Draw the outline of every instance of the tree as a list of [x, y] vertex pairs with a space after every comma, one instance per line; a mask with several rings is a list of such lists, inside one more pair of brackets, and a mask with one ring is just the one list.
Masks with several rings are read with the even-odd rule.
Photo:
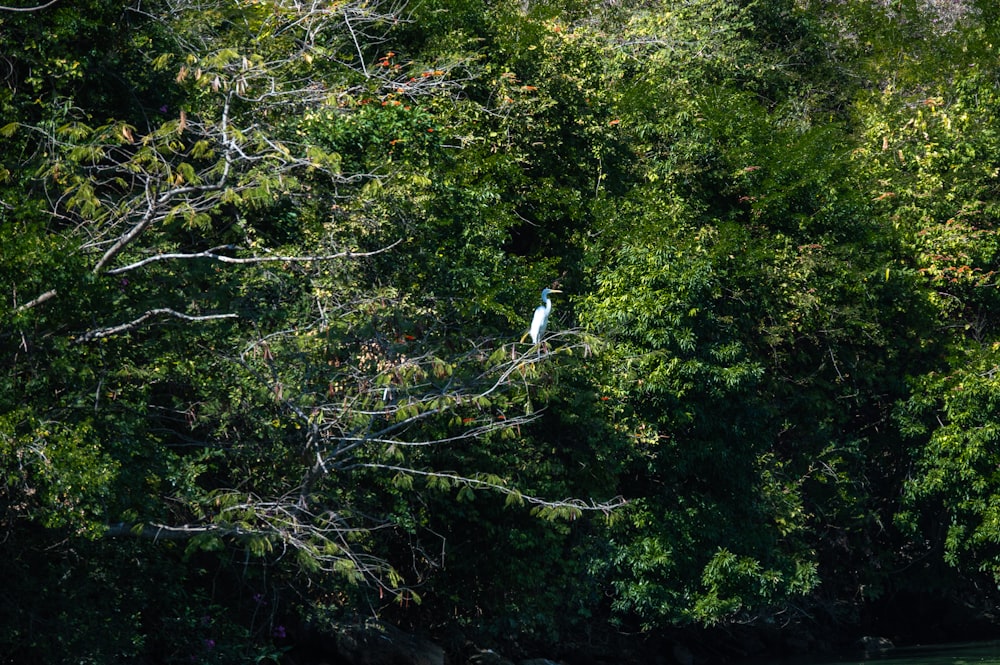
[[[800, 51], [819, 40], [827, 27], [787, 3], [759, 3], [750, 11], [729, 7], [724, 23], [695, 14], [676, 26], [659, 26], [652, 15], [637, 34], [624, 33], [623, 44], [642, 53], [645, 68], [630, 84], [646, 92], [642, 105], [623, 96], [616, 111], [636, 147], [636, 182], [628, 194], [608, 203], [591, 251], [595, 288], [580, 305], [580, 320], [609, 344], [601, 390], [619, 402], [618, 424], [633, 442], [625, 475], [633, 502], [612, 532], [613, 551], [603, 563], [617, 593], [614, 602], [622, 618], [642, 625], [760, 623], [780, 615], [797, 622], [837, 604], [823, 599], [824, 587], [840, 599], [880, 585], [879, 566], [855, 563], [855, 557], [893, 559], [899, 540], [880, 527], [893, 513], [882, 501], [904, 482], [903, 445], [890, 423], [893, 405], [908, 394], [898, 368], [926, 366], [928, 355], [916, 340], [929, 320], [914, 273], [896, 268], [903, 238], [853, 187], [850, 157], [855, 144], [842, 104], [855, 90], [821, 91], [835, 65], [820, 54]], [[762, 46], [774, 37], [758, 19], [777, 14], [795, 29], [786, 50]], [[713, 46], [688, 55], [668, 29], [711, 35]], [[694, 62], [679, 73], [675, 63], [686, 55]]]
[[993, 477], [990, 444], [994, 422], [992, 399], [996, 338], [990, 315], [996, 307], [997, 230], [993, 222], [996, 204], [992, 183], [997, 166], [993, 158], [997, 133], [994, 95], [980, 68], [989, 38], [970, 7], [958, 4], [961, 16], [946, 20], [930, 15], [928, 46], [945, 54], [910, 76], [867, 96], [859, 106], [864, 135], [857, 159], [871, 175], [870, 193], [905, 237], [906, 267], [915, 274], [932, 317], [919, 342], [935, 353], [935, 361], [921, 371], [907, 372], [912, 394], [897, 407], [896, 418], [909, 446], [907, 476], [894, 520], [911, 541], [904, 562], [929, 561], [926, 585], [944, 596], [954, 587], [996, 579], [995, 530], [992, 523]]
[[[774, 0], [672, 4], [445, 0], [423, 3], [162, 0], [128, 7], [106, 0], [0, 12], [4, 62], [0, 164], [0, 289], [9, 296], [0, 318], [6, 362], [0, 401], [3, 552], [26, 576], [17, 589], [58, 587], [47, 567], [78, 552], [74, 613], [64, 615], [43, 593], [30, 612], [92, 631], [100, 583], [133, 612], [103, 645], [78, 633], [67, 641], [97, 659], [148, 652], [238, 662], [273, 656], [288, 589], [298, 590], [316, 620], [367, 608], [412, 624], [458, 623], [486, 638], [557, 641], [581, 624], [682, 627], [805, 621], [820, 611], [842, 620], [867, 602], [920, 584], [892, 572], [938, 552], [962, 575], [996, 575], [993, 454], [995, 238], [991, 7], [963, 4], [854, 2], [842, 5]], [[541, 287], [561, 288], [547, 338], [548, 353], [518, 343]], [[44, 661], [43, 622], [11, 610], [3, 638]], [[184, 585], [161, 596], [133, 581], [107, 575], [131, 559]], [[232, 644], [207, 653], [208, 627]], [[48, 553], [34, 571], [29, 551]]]
[[[436, 184], [426, 175], [427, 157], [441, 150], [429, 110], [453, 98], [450, 64], [405, 61], [385, 47], [394, 25], [408, 19], [395, 4], [303, 5], [291, 2], [220, 2], [165, 2], [140, 9], [148, 71], [169, 80], [165, 90], [146, 90], [135, 117], [106, 119], [66, 98], [51, 105], [44, 121], [8, 123], [2, 133], [39, 147], [22, 158], [39, 177], [23, 184], [43, 193], [9, 287], [17, 299], [5, 318], [5, 339], [13, 357], [4, 412], [3, 443], [17, 482], [9, 487], [8, 508], [14, 515], [95, 538], [130, 535], [185, 543], [189, 556], [229, 547], [270, 560], [294, 559], [307, 574], [336, 573], [342, 579], [406, 601], [418, 595], [413, 581], [437, 559], [418, 539], [424, 522], [416, 494], [454, 489], [461, 500], [484, 488], [553, 518], [612, 509], [619, 501], [550, 500], [518, 490], [502, 468], [464, 466], [464, 447], [498, 447], [537, 417], [530, 396], [553, 357], [528, 351], [466, 322], [467, 306], [449, 312], [453, 300], [422, 292], [384, 269], [409, 244], [425, 252], [439, 236], [414, 242], [406, 217]], [[408, 576], [394, 565], [392, 551], [409, 539], [413, 552], [395, 558], [419, 569]], [[584, 347], [585, 340], [563, 332], [562, 354]], [[53, 266], [39, 273], [36, 256]]]

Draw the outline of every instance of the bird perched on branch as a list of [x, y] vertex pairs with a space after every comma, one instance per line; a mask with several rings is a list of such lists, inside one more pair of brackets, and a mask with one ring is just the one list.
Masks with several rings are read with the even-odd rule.
[[529, 334], [534, 344], [537, 344], [542, 338], [546, 329], [549, 315], [551, 311], [552, 304], [548, 294], [555, 293], [560, 293], [563, 291], [546, 288], [541, 291], [541, 298], [542, 304], [535, 309], [528, 335]]

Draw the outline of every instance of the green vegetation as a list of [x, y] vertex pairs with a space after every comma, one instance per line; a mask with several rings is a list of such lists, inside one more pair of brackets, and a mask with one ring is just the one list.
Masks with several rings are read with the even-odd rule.
[[[900, 593], [942, 597], [971, 589], [985, 605], [1000, 582], [1000, 120], [998, 11], [992, 2], [847, 0], [534, 1], [296, 2], [289, 0], [88, 0], [0, 10], [0, 343], [0, 554], [11, 569], [0, 606], [0, 651], [19, 662], [275, 662], [297, 642], [296, 626], [374, 613], [421, 631], [457, 626], [476, 643], [558, 644], [584, 634], [599, 645], [627, 632], [805, 624], [819, 618], [850, 630], [866, 607]], [[520, 343], [542, 287], [559, 287], [545, 345]]]

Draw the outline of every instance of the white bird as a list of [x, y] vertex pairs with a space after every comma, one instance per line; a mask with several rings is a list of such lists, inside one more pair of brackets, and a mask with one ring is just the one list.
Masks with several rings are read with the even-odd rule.
[[537, 344], [542, 338], [545, 332], [549, 315], [552, 307], [551, 301], [548, 297], [550, 293], [561, 293], [560, 290], [546, 288], [541, 291], [541, 300], [543, 304], [537, 307], [534, 312], [531, 325], [529, 331], [533, 344]]

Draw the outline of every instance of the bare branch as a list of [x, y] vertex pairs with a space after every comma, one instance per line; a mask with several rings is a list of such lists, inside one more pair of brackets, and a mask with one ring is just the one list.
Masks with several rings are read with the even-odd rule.
[[82, 343], [132, 330], [138, 327], [151, 318], [158, 316], [170, 316], [188, 321], [201, 321], [222, 319], [237, 318], [237, 314], [233, 313], [192, 316], [167, 308], [158, 308], [148, 311], [131, 322], [115, 326], [90, 331], [78, 337], [76, 341]]
[[0, 11], [17, 12], [31, 12], [45, 9], [55, 4], [59, 0], [50, 0], [50, 1], [42, 5], [31, 7], [22, 8], [16, 7], [0, 6]]
[[[405, 592], [406, 586], [387, 560], [360, 547], [354, 534], [395, 527], [392, 521], [347, 510], [343, 512], [320, 483], [355, 483], [357, 475], [370, 472], [427, 479], [429, 485], [492, 491], [506, 498], [507, 505], [525, 505], [542, 518], [574, 519], [587, 512], [607, 514], [627, 504], [621, 495], [604, 501], [571, 498], [551, 499], [520, 491], [514, 483], [496, 475], [418, 468], [418, 462], [407, 463], [390, 450], [414, 450], [482, 439], [501, 430], [515, 430], [539, 417], [538, 411], [505, 416], [481, 400], [486, 395], [531, 380], [540, 364], [572, 348], [590, 352], [586, 337], [574, 340], [572, 331], [559, 331], [547, 339], [570, 342], [551, 353], [540, 354], [534, 346], [519, 354], [516, 346], [499, 345], [489, 339], [474, 343], [449, 361], [455, 374], [434, 371], [443, 361], [430, 352], [411, 358], [386, 352], [377, 342], [362, 343], [356, 364], [346, 363], [324, 367], [343, 387], [320, 393], [306, 383], [295, 387], [295, 376], [309, 376], [300, 363], [294, 342], [311, 338], [308, 328], [276, 332], [250, 348], [235, 362], [275, 394], [281, 407], [297, 421], [303, 434], [301, 478], [298, 485], [261, 497], [248, 488], [217, 490], [192, 505], [189, 515], [174, 524], [111, 524], [107, 535], [173, 540], [207, 536], [225, 539], [235, 546], [281, 558], [290, 552], [306, 557], [315, 569], [348, 576], [367, 585], [394, 594]], [[433, 417], [445, 428], [437, 439], [428, 436], [422, 424]], [[440, 564], [419, 545], [413, 545], [414, 554], [428, 567]], [[287, 340], [291, 349], [283, 349], [278, 341]], [[284, 380], [288, 385], [284, 392], [278, 389]]]
[[372, 463], [361, 463], [359, 467], [389, 471], [422, 477], [442, 479], [474, 488], [480, 488], [492, 490], [504, 495], [514, 496], [520, 501], [536, 506], [553, 509], [566, 508], [578, 511], [597, 511], [607, 514], [627, 504], [627, 500], [623, 497], [619, 496], [604, 502], [587, 502], [580, 499], [571, 498], [559, 500], [550, 500], [525, 494], [513, 488], [480, 477], [463, 475], [451, 472], [426, 471], [400, 466]]
[[345, 9], [343, 16], [344, 16], [344, 22], [347, 27], [359, 56], [359, 62], [365, 76], [368, 77], [369, 75], [365, 61], [363, 51], [353, 27], [350, 21], [350, 17]]
[[105, 533], [108, 537], [135, 536], [156, 540], [185, 540], [204, 533], [216, 533], [220, 535], [245, 535], [244, 531], [237, 529], [225, 529], [213, 524], [173, 526], [161, 524], [147, 524], [119, 522], [107, 525]]
[[19, 306], [16, 311], [19, 312], [32, 308], [43, 303], [48, 300], [58, 295], [56, 289], [52, 289]]
[[[106, 271], [107, 275], [116, 275], [136, 269], [152, 263], [166, 260], [207, 258], [230, 264], [255, 264], [271, 262], [291, 263], [300, 262], [320, 262], [346, 258], [360, 258], [369, 257], [389, 251], [399, 245], [402, 241], [398, 240], [387, 246], [370, 252], [355, 252], [349, 250], [333, 254], [313, 256], [272, 256], [234, 257], [217, 254], [212, 250], [195, 253], [168, 253], [156, 255], [125, 266]], [[234, 246], [226, 246], [215, 249], [239, 249]]]
[[193, 193], [203, 193], [221, 190], [224, 186], [223, 182], [205, 186], [179, 187], [166, 191], [149, 204], [145, 212], [137, 223], [127, 232], [118, 238], [112, 246], [104, 254], [92, 269], [95, 274], [100, 273], [104, 266], [110, 261], [157, 219], [156, 215], [165, 204], [175, 197]]

